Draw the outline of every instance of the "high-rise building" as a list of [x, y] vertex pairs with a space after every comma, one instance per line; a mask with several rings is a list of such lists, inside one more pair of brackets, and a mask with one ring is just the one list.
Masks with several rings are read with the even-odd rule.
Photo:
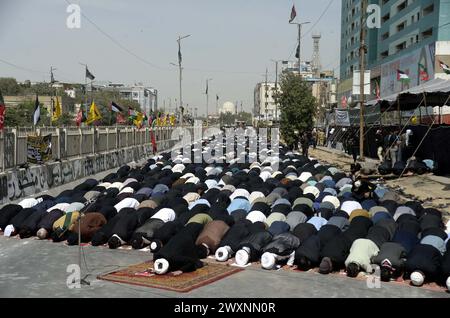
[[[444, 0], [368, 0], [368, 4], [374, 4], [381, 7], [381, 28], [373, 28], [367, 29], [366, 44], [367, 42], [366, 69], [371, 70], [371, 91], [374, 92], [379, 84], [381, 96], [386, 96], [423, 83], [429, 80], [439, 77], [449, 78], [440, 66], [439, 61], [450, 65], [450, 1]], [[342, 0], [340, 76], [339, 94], [338, 101], [344, 96], [351, 101], [353, 78], [353, 72], [359, 69], [359, 55], [361, 22], [361, 0]], [[410, 83], [405, 83], [397, 80], [397, 70], [404, 72], [410, 77]]]

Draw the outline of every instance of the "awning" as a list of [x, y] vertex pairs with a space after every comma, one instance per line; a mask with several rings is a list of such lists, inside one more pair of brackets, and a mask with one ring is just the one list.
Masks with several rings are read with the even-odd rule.
[[[421, 85], [410, 88], [399, 93], [386, 96], [378, 100], [374, 100], [367, 102], [367, 105], [380, 105], [381, 111], [396, 111], [398, 101], [400, 104], [400, 110], [404, 111], [416, 109], [421, 103], [421, 106], [443, 106], [445, 105], [450, 106], [450, 102], [448, 99], [450, 95], [450, 80], [447, 80], [438, 78], [427, 82]], [[422, 102], [424, 96], [426, 103]]]

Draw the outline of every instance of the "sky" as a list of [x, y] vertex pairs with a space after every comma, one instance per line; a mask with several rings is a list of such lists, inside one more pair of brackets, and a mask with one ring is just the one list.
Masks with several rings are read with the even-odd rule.
[[[197, 106], [199, 115], [206, 111], [206, 79], [212, 79], [209, 85], [210, 99], [210, 110], [215, 108], [215, 96], [219, 95], [219, 103], [242, 101], [244, 110], [249, 111], [253, 108], [253, 92], [256, 84], [264, 80], [266, 67], [269, 73], [269, 81], [275, 81], [275, 63], [270, 60], [295, 60], [295, 51], [297, 40], [297, 27], [288, 23], [292, 6], [296, 6], [297, 22], [312, 22], [303, 27], [302, 60], [312, 58], [312, 33], [321, 33], [321, 63], [324, 69], [334, 69], [338, 74], [340, 38], [340, 0], [334, 0], [113, 0], [0, 0], [0, 77], [15, 77], [19, 81], [49, 81], [49, 72], [51, 65], [57, 69], [54, 73], [57, 80], [65, 82], [84, 82], [84, 69], [79, 63], [87, 63], [96, 80], [128, 84], [141, 82], [158, 90], [160, 108], [165, 102], [168, 109], [170, 99], [173, 107], [179, 95], [178, 68], [169, 64], [178, 62], [178, 48], [176, 40], [179, 35], [192, 35], [182, 41], [183, 68], [183, 101], [191, 109]], [[66, 11], [70, 2], [80, 5], [82, 15], [80, 29], [69, 29], [65, 23], [69, 15]]]

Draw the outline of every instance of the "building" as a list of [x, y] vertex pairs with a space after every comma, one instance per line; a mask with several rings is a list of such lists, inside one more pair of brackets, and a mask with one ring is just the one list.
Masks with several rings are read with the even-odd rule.
[[[300, 73], [299, 72], [298, 61], [282, 61], [281, 68], [281, 72], [283, 73], [290, 72], [296, 74]], [[307, 79], [309, 78], [313, 78], [313, 71], [311, 62], [307, 61], [303, 62], [302, 63], [302, 72], [301, 70], [302, 77]]]
[[[439, 61], [450, 64], [450, 26], [448, 18], [450, 14], [450, 2], [443, 0], [368, 0], [368, 4], [378, 4], [381, 9], [381, 28], [375, 28], [367, 29], [366, 37], [367, 49], [366, 57], [367, 65], [366, 69], [371, 70], [371, 89], [372, 95], [368, 98], [374, 100], [378, 85], [381, 97], [390, 95], [411, 87], [419, 85], [429, 80], [439, 77], [450, 78], [445, 74], [440, 66]], [[338, 100], [355, 100], [360, 97], [352, 96], [353, 72], [359, 69], [359, 61], [361, 5], [361, 0], [342, 0], [341, 40], [340, 83], [338, 90]], [[397, 80], [397, 69], [405, 72], [410, 78], [410, 83], [403, 83]], [[427, 74], [421, 73], [424, 69]]]
[[[276, 91], [275, 87], [275, 83], [270, 82], [263, 82], [257, 84], [254, 91], [254, 109], [253, 114], [256, 121], [279, 121], [281, 116], [279, 108], [275, 102], [275, 95]], [[278, 85], [278, 90], [280, 89]]]
[[141, 83], [131, 86], [125, 86], [124, 84], [106, 83], [102, 85], [98, 85], [94, 88], [101, 90], [105, 90], [118, 91], [121, 98], [132, 101], [136, 101], [141, 107], [141, 111], [148, 114], [158, 109], [158, 92], [155, 88], [151, 87], [145, 86]]
[[236, 112], [236, 107], [234, 103], [230, 102], [225, 102], [221, 108], [220, 107], [219, 113], [222, 114], [228, 113], [235, 114]]

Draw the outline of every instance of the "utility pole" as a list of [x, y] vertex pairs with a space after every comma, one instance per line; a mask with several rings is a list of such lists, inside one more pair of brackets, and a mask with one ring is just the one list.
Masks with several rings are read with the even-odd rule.
[[[279, 93], [278, 92], [278, 66], [279, 60], [273, 60], [271, 61], [275, 62], [275, 94]], [[275, 121], [278, 121], [278, 103], [275, 97]]]
[[[52, 124], [53, 114], [55, 110], [55, 104], [54, 97], [55, 99], [55, 94], [53, 94], [53, 85], [55, 82], [53, 72], [55, 70], [57, 70], [51, 66], [50, 71], [50, 87], [52, 88], [51, 92], [52, 90], [51, 107], [52, 105], [51, 110], [50, 123], [50, 127], [52, 127]], [[57, 95], [56, 93], [56, 97], [57, 99]]]
[[265, 116], [266, 128], [268, 125], [268, 70], [266, 67], [265, 80]]
[[298, 60], [299, 74], [301, 77], [301, 49], [302, 29], [302, 25], [308, 24], [311, 22], [298, 23], [294, 23], [290, 22], [290, 24], [294, 24], [298, 26]]
[[182, 85], [182, 74], [183, 70], [182, 65], [181, 43], [181, 40], [191, 36], [192, 35], [187, 35], [182, 37], [180, 36], [179, 36], [177, 41], [179, 50], [178, 51], [178, 56], [179, 76], [179, 83], [180, 103], [180, 124], [182, 127], [183, 123], [183, 115], [184, 111], [183, 106]]
[[365, 42], [365, 36], [366, 30], [365, 25], [366, 21], [365, 17], [367, 9], [367, 0], [361, 0], [361, 20], [360, 24], [361, 28], [360, 35], [360, 158], [363, 162], [365, 158], [364, 155], [364, 118], [365, 88], [365, 55], [367, 50]]
[[206, 101], [207, 99], [206, 108], [206, 114], [207, 128], [209, 125], [209, 81], [213, 80], [211, 79], [207, 79], [206, 82]]

